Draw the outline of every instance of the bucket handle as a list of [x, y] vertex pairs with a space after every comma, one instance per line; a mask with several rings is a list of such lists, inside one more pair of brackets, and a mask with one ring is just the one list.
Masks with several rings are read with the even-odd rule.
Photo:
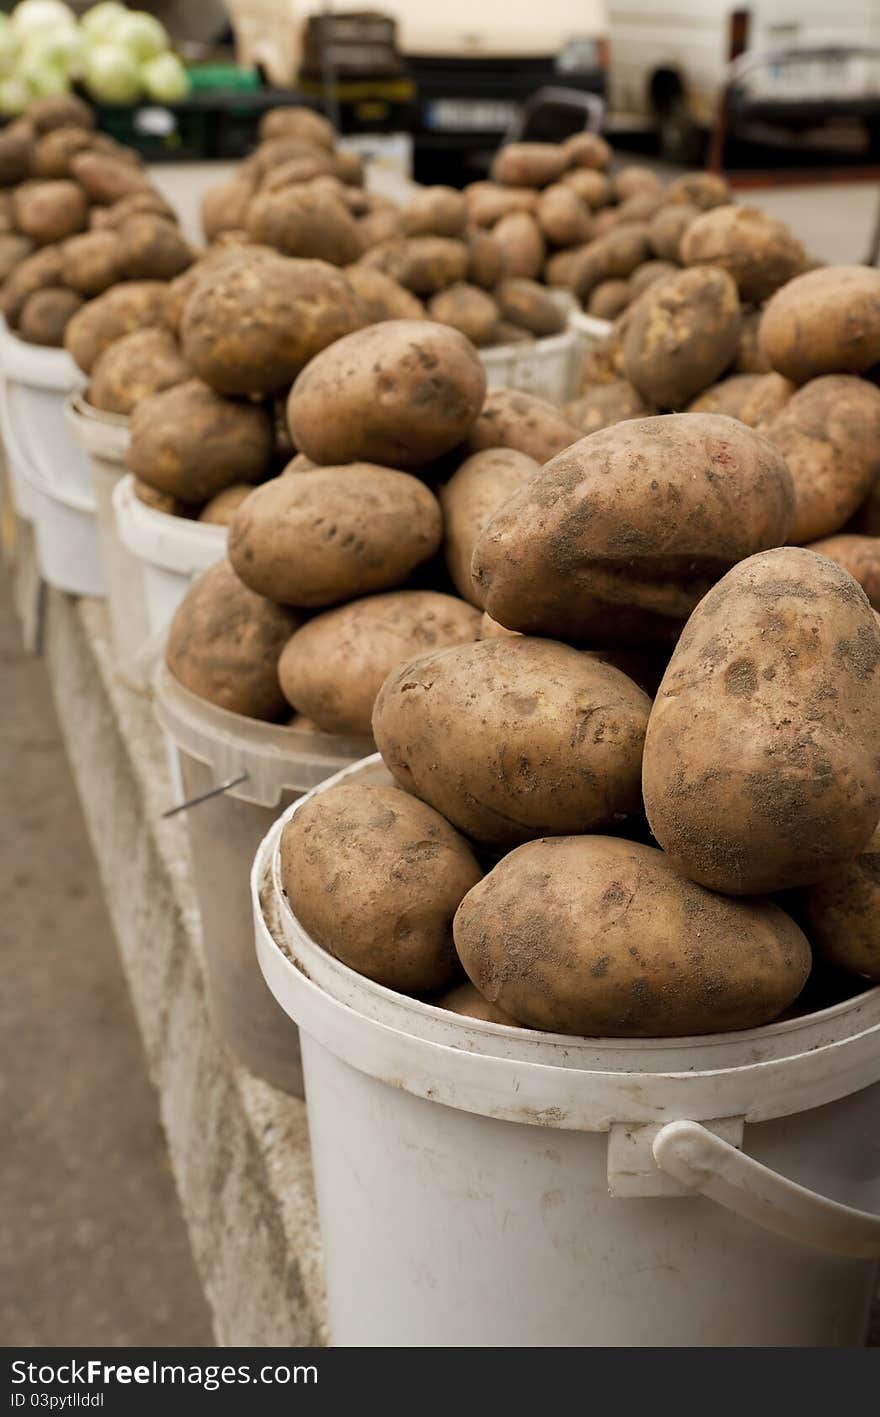
[[681, 1120], [665, 1124], [653, 1139], [653, 1154], [657, 1167], [690, 1190], [695, 1191], [766, 1230], [806, 1246], [837, 1255], [863, 1259], [880, 1259], [880, 1216], [852, 1208], [822, 1196], [781, 1175], [736, 1148], [697, 1122]]

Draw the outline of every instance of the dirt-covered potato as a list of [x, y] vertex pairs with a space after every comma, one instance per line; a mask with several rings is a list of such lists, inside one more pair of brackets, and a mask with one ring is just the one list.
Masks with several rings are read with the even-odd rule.
[[490, 232], [481, 230], [470, 230], [465, 237], [468, 253], [467, 279], [469, 283], [491, 291], [505, 274], [505, 261], [504, 252], [500, 244]]
[[561, 183], [554, 183], [541, 193], [536, 210], [537, 220], [546, 239], [554, 246], [567, 246], [578, 245], [590, 239], [592, 228], [592, 220], [588, 206], [572, 187]]
[[439, 185], [421, 189], [405, 206], [402, 213], [403, 230], [408, 236], [433, 235], [448, 237], [461, 237], [467, 223], [467, 203], [463, 193], [451, 187]]
[[613, 230], [589, 244], [584, 250], [577, 269], [572, 276], [572, 288], [583, 303], [592, 291], [600, 282], [612, 279], [625, 279], [649, 257], [650, 251], [647, 236], [647, 227], [642, 223], [627, 223]]
[[562, 184], [571, 188], [593, 212], [606, 206], [611, 196], [611, 187], [609, 178], [602, 172], [586, 167], [578, 167], [564, 174], [561, 180]]
[[649, 243], [656, 257], [674, 263], [680, 262], [680, 244], [685, 233], [700, 214], [699, 209], [686, 203], [674, 205], [663, 205], [650, 220], [648, 226], [648, 237]]
[[642, 643], [674, 635], [705, 592], [733, 564], [763, 548], [781, 545], [787, 538], [793, 515], [793, 485], [781, 455], [768, 440], [734, 420], [717, 415], [689, 414], [624, 421], [584, 438], [552, 460], [507, 501], [485, 529], [474, 552], [473, 573], [482, 602], [492, 617], [510, 628], [584, 644]]
[[246, 230], [255, 242], [273, 246], [285, 256], [320, 259], [337, 266], [349, 265], [361, 256], [361, 241], [355, 220], [340, 199], [331, 194], [305, 186], [294, 186], [260, 194], [251, 201], [245, 219]]
[[[260, 194], [274, 194], [282, 189], [297, 185], [302, 189], [306, 184], [312, 184], [315, 180], [324, 179], [337, 184], [338, 179], [333, 178], [334, 160], [331, 154], [314, 150], [311, 156], [296, 158], [271, 169], [262, 176], [259, 188]], [[341, 189], [342, 183], [337, 185]]]
[[493, 388], [487, 392], [480, 414], [467, 435], [465, 447], [469, 454], [495, 448], [511, 448], [525, 454], [541, 465], [579, 439], [579, 430], [556, 405], [535, 395], [508, 388]]
[[630, 298], [634, 301], [645, 290], [659, 281], [677, 273], [679, 267], [671, 261], [657, 260], [647, 260], [633, 272], [629, 280]]
[[143, 213], [132, 216], [120, 226], [118, 233], [119, 248], [124, 274], [128, 279], [169, 281], [180, 274], [192, 264], [194, 257], [193, 251], [176, 226], [158, 214]]
[[866, 381], [850, 375], [830, 375], [810, 381], [792, 396], [781, 412], [761, 429], [785, 457], [795, 488], [796, 515], [788, 539], [797, 543], [811, 542], [837, 532], [855, 512], [880, 475], [880, 390]]
[[39, 135], [60, 128], [77, 127], [81, 129], [90, 130], [95, 127], [95, 117], [92, 108], [82, 99], [72, 94], [50, 95], [36, 99], [29, 104], [27, 112], [27, 121]]
[[828, 876], [796, 893], [795, 909], [819, 957], [838, 969], [876, 982], [880, 980], [880, 829], [877, 829], [859, 856], [838, 868]]
[[466, 458], [440, 492], [444, 531], [444, 553], [450, 576], [459, 594], [470, 603], [476, 605], [480, 603], [471, 575], [471, 563], [474, 547], [480, 534], [497, 510], [539, 467], [535, 459], [512, 448], [498, 447], [478, 452]]
[[177, 218], [171, 207], [159, 193], [148, 187], [121, 198], [110, 206], [92, 208], [89, 217], [90, 228], [94, 230], [117, 230], [132, 216], [148, 212], [159, 215], [172, 222], [176, 222]]
[[439, 997], [432, 1000], [434, 1006], [467, 1018], [510, 1026], [519, 1027], [518, 1022], [496, 1005], [491, 1003], [468, 981], [454, 987]]
[[403, 235], [402, 224], [399, 213], [395, 210], [381, 209], [369, 213], [365, 216], [357, 219], [357, 226], [362, 250], [366, 251], [385, 242], [400, 239]]
[[225, 231], [245, 227], [248, 209], [254, 193], [253, 183], [244, 175], [238, 174], [233, 177], [207, 188], [201, 199], [200, 214], [202, 229], [207, 240], [212, 241]]
[[673, 654], [654, 703], [645, 748], [643, 786], [645, 807], [655, 839], [684, 873], [705, 886], [732, 894], [760, 894], [815, 882], [852, 859], [864, 848], [880, 817], [880, 718], [876, 711], [880, 666], [880, 629], [866, 597], [852, 577], [828, 559], [801, 548], [790, 547], [764, 552], [737, 565], [711, 590], [693, 614]]
[[431, 318], [458, 330], [477, 346], [484, 346], [496, 342], [499, 322], [499, 309], [495, 299], [486, 291], [465, 283], [458, 283], [434, 295], [428, 303], [428, 312]]
[[377, 269], [390, 276], [417, 296], [429, 296], [465, 278], [469, 262], [469, 253], [466, 245], [462, 240], [433, 236], [422, 236], [389, 241], [364, 252], [362, 263], [370, 269]]
[[161, 492], [135, 477], [133, 481], [133, 492], [138, 501], [152, 510], [165, 514], [191, 518], [194, 510], [193, 504], [186, 503], [168, 493]]
[[613, 196], [618, 203], [622, 203], [634, 196], [645, 194], [658, 195], [662, 192], [662, 182], [655, 172], [645, 167], [637, 165], [627, 165], [620, 169], [611, 179]]
[[422, 482], [406, 473], [362, 462], [343, 466], [328, 466], [274, 478], [253, 492], [237, 513], [230, 527], [228, 558], [241, 579], [253, 589], [281, 603], [314, 609], [403, 584], [414, 569], [437, 551], [442, 537], [442, 517], [437, 499]]
[[500, 148], [493, 159], [490, 174], [493, 181], [509, 187], [541, 188], [559, 180], [573, 160], [563, 147], [554, 144], [531, 142], [508, 143]]
[[255, 489], [254, 483], [235, 483], [215, 495], [202, 507], [198, 514], [198, 520], [212, 525], [229, 526], [240, 506]]
[[165, 283], [152, 281], [130, 281], [115, 285], [84, 305], [70, 322], [65, 335], [65, 346], [81, 370], [90, 373], [98, 357], [110, 344], [137, 329], [161, 325], [166, 288]]
[[609, 383], [595, 386], [565, 407], [565, 415], [580, 431], [581, 436], [588, 435], [622, 421], [651, 415], [654, 411], [645, 402], [637, 390], [625, 380], [616, 380]]
[[684, 266], [707, 265], [724, 269], [734, 278], [743, 302], [759, 304], [801, 271], [806, 258], [802, 245], [784, 223], [755, 208], [727, 205], [717, 206], [701, 215], [688, 226], [680, 244], [680, 259]]
[[605, 139], [595, 133], [581, 132], [573, 135], [564, 141], [561, 146], [567, 162], [575, 168], [581, 168], [603, 170], [609, 166], [612, 156], [611, 149]]
[[392, 277], [381, 271], [356, 263], [345, 268], [345, 276], [364, 308], [368, 323], [373, 324], [384, 320], [401, 319], [419, 319], [425, 317], [425, 309], [419, 299]]
[[70, 174], [70, 163], [73, 156], [77, 153], [91, 148], [94, 136], [88, 131], [80, 127], [63, 127], [51, 131], [39, 137], [34, 145], [31, 157], [31, 170], [34, 177], [45, 179], [67, 178]]
[[602, 280], [590, 293], [586, 307], [589, 314], [598, 319], [613, 320], [626, 308], [630, 301], [632, 292], [629, 280], [620, 278]]
[[773, 369], [797, 383], [828, 373], [860, 373], [880, 362], [880, 270], [863, 266], [835, 266], [810, 271], [793, 279], [773, 296], [764, 310], [760, 326], [760, 344]]
[[301, 925], [316, 942], [347, 966], [389, 988], [417, 994], [445, 987], [462, 973], [452, 938], [452, 919], [462, 898], [483, 874], [467, 842], [437, 813], [394, 787], [342, 783], [312, 798], [295, 813], [283, 830], [280, 847], [281, 885]]
[[651, 700], [629, 679], [614, 668], [562, 644], [520, 636], [485, 640], [421, 655], [392, 671], [380, 690], [373, 713], [373, 734], [386, 766], [401, 786], [430, 804], [474, 840], [506, 848], [534, 837], [596, 830], [638, 810], [641, 753]]
[[175, 678], [195, 695], [234, 713], [261, 720], [284, 720], [289, 710], [278, 683], [277, 664], [281, 650], [301, 620], [297, 613], [263, 598], [244, 586], [225, 559], [208, 569], [195, 580], [176, 611], [169, 630], [166, 651], [166, 665]]
[[0, 282], [5, 282], [12, 273], [35, 249], [34, 241], [30, 238], [11, 231], [0, 233]]
[[696, 1035], [756, 1027], [774, 1020], [799, 994], [810, 970], [809, 943], [793, 920], [774, 904], [726, 900], [682, 878], [660, 850], [610, 836], [577, 836], [531, 842], [510, 853], [463, 899], [454, 919], [456, 951], [473, 983], [488, 1000], [529, 1027], [584, 1037], [656, 1037]]
[[284, 138], [299, 140], [321, 149], [332, 151], [335, 145], [335, 134], [332, 126], [327, 119], [313, 110], [301, 105], [290, 105], [271, 109], [262, 116], [259, 127], [259, 137], [261, 142]]
[[615, 209], [617, 223], [628, 223], [635, 222], [647, 225], [664, 203], [662, 193], [645, 192], [634, 195], [623, 202]]
[[705, 172], [693, 172], [684, 174], [671, 183], [664, 194], [666, 202], [670, 204], [686, 204], [703, 211], [731, 203], [731, 194], [729, 186], [725, 180], [716, 174]]
[[880, 537], [851, 534], [840, 534], [810, 543], [807, 549], [829, 558], [845, 570], [860, 584], [873, 608], [880, 611]]
[[82, 305], [83, 297], [75, 292], [61, 287], [49, 287], [35, 291], [25, 300], [20, 313], [17, 330], [21, 337], [30, 342], [48, 346], [61, 347], [68, 322]]
[[260, 405], [223, 397], [195, 378], [140, 400], [132, 413], [127, 465], [143, 481], [188, 502], [203, 502], [234, 482], [259, 482], [266, 470], [273, 451], [273, 429], [270, 414]]
[[97, 409], [128, 416], [143, 399], [188, 380], [190, 371], [174, 337], [167, 329], [148, 327], [133, 332], [115, 341], [104, 350], [92, 367], [89, 386], [89, 402]]
[[756, 373], [767, 374], [771, 372], [771, 365], [759, 342], [759, 334], [762, 311], [758, 309], [744, 309], [742, 315], [741, 333], [737, 352], [731, 369], [732, 373]]
[[503, 319], [524, 328], [537, 337], [547, 337], [561, 332], [566, 327], [566, 313], [546, 288], [535, 281], [514, 277], [503, 280], [496, 288], [494, 296]]
[[119, 238], [115, 232], [110, 230], [93, 230], [70, 237], [63, 245], [61, 251], [61, 266], [63, 282], [72, 289], [87, 297], [94, 297], [122, 279], [122, 253]]
[[18, 262], [4, 283], [0, 303], [7, 321], [14, 326], [17, 322], [26, 299], [35, 291], [62, 284], [62, 266], [60, 248], [56, 245], [51, 245], [35, 251]]
[[181, 339], [184, 355], [199, 377], [219, 392], [231, 394], [265, 394], [284, 389], [310, 360], [326, 347], [359, 327], [367, 317], [364, 309], [342, 272], [322, 261], [299, 260], [263, 254], [258, 258], [240, 259], [213, 271], [210, 280], [196, 287], [185, 306], [181, 326]]
[[457, 329], [427, 321], [400, 320], [374, 325], [341, 339], [315, 357], [296, 379], [288, 399], [288, 422], [294, 445], [320, 464], [340, 464], [362, 460], [390, 467], [413, 469], [426, 465], [449, 451], [466, 437], [478, 416], [485, 397], [487, 375], [473, 346]]
[[492, 182], [475, 182], [465, 189], [469, 223], [476, 228], [492, 228], [506, 215], [518, 212], [534, 213], [537, 209], [538, 193], [535, 189], [526, 187], [504, 187]]
[[680, 409], [722, 374], [733, 358], [739, 342], [741, 319], [737, 288], [729, 273], [712, 267], [696, 267], [671, 276], [646, 290], [631, 310], [623, 342], [624, 375], [654, 406], [673, 410]]
[[493, 235], [502, 251], [505, 271], [508, 277], [521, 277], [534, 280], [541, 274], [546, 254], [546, 244], [540, 227], [535, 217], [528, 212], [514, 212], [501, 218], [493, 230]]
[[762, 385], [765, 376], [753, 374], [737, 374], [728, 376], [717, 383], [710, 386], [690, 403], [688, 412], [722, 414], [742, 420], [742, 411], [748, 400], [758, 392]]
[[89, 201], [98, 205], [109, 206], [130, 195], [150, 187], [147, 178], [140, 169], [118, 158], [91, 151], [84, 151], [73, 156], [70, 161], [70, 173]]
[[16, 229], [40, 245], [58, 242], [87, 227], [88, 203], [84, 192], [76, 182], [63, 180], [28, 183], [17, 189], [13, 196], [13, 210]]
[[26, 120], [19, 120], [9, 124], [0, 133], [0, 185], [10, 187], [31, 177], [31, 165], [35, 139], [34, 127]]
[[755, 381], [743, 400], [736, 416], [750, 426], [760, 428], [774, 419], [788, 403], [797, 390], [797, 386], [777, 373], [762, 373], [764, 374], [738, 377], [754, 377]]
[[368, 596], [317, 614], [287, 644], [279, 662], [279, 679], [288, 701], [309, 716], [322, 731], [370, 737], [374, 701], [387, 675], [400, 664], [425, 651], [475, 640], [480, 627], [479, 611], [455, 597], [431, 590], [404, 589]]

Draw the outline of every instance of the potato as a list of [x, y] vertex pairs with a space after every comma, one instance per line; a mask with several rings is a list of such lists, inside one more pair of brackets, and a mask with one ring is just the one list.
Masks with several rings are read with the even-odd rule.
[[539, 283], [523, 278], [509, 278], [499, 283], [494, 293], [498, 308], [503, 319], [526, 329], [537, 337], [545, 337], [560, 333], [567, 326], [566, 313], [559, 303]]
[[62, 266], [60, 248], [54, 244], [40, 249], [20, 260], [4, 283], [2, 294], [2, 310], [8, 322], [13, 325], [17, 323], [26, 300], [34, 291], [59, 285], [62, 279]]
[[648, 241], [654, 253], [658, 258], [674, 263], [680, 262], [680, 245], [684, 235], [691, 225], [700, 215], [699, 209], [686, 203], [675, 205], [663, 205], [650, 220], [648, 226]]
[[121, 198], [110, 206], [92, 208], [89, 217], [90, 228], [101, 230], [117, 230], [132, 216], [150, 212], [164, 217], [175, 224], [177, 219], [171, 207], [159, 193], [149, 188], [144, 188]]
[[860, 373], [880, 362], [880, 270], [861, 266], [837, 266], [818, 269], [796, 277], [774, 295], [765, 308], [760, 325], [759, 342], [773, 369], [799, 384], [825, 373]]
[[614, 320], [628, 305], [632, 294], [629, 280], [618, 278], [604, 280], [594, 287], [588, 298], [587, 305], [588, 313], [598, 319]]
[[588, 435], [622, 421], [651, 415], [653, 411], [644, 401], [638, 391], [624, 379], [593, 387], [565, 407], [565, 415], [580, 431], [581, 436]]
[[773, 903], [725, 900], [682, 878], [663, 854], [650, 846], [606, 836], [574, 836], [528, 843], [510, 853], [464, 897], [454, 919], [454, 937], [459, 956], [475, 986], [493, 1004], [532, 1028], [584, 1037], [659, 1037], [696, 1035], [757, 1027], [775, 1019], [799, 994], [810, 970], [810, 947], [797, 925]]
[[759, 344], [759, 330], [762, 313], [760, 309], [743, 309], [740, 340], [735, 359], [731, 369], [732, 373], [752, 373], [769, 374], [771, 370], [770, 363]]
[[659, 194], [662, 190], [661, 179], [651, 170], [639, 165], [626, 165], [612, 177], [612, 192], [616, 201], [621, 203], [634, 196], [644, 194]]
[[118, 158], [89, 151], [74, 154], [70, 161], [70, 173], [91, 203], [109, 206], [126, 197], [149, 187], [148, 180], [141, 170]]
[[254, 194], [254, 184], [245, 176], [238, 174], [233, 177], [206, 189], [201, 200], [200, 213], [202, 229], [207, 240], [212, 241], [224, 231], [245, 226], [249, 205]]
[[441, 185], [421, 188], [402, 210], [402, 223], [404, 232], [409, 236], [432, 235], [447, 237], [458, 237], [463, 234], [467, 221], [467, 202], [463, 194], [451, 187]]
[[0, 281], [5, 282], [13, 272], [35, 249], [33, 239], [10, 231], [0, 234]]
[[89, 388], [89, 401], [96, 409], [129, 416], [143, 399], [189, 380], [191, 373], [173, 335], [163, 328], [148, 327], [130, 333], [115, 341], [104, 350], [92, 367]]
[[731, 377], [753, 377], [755, 381], [747, 393], [740, 406], [738, 417], [749, 426], [761, 428], [776, 417], [788, 403], [798, 387], [774, 372], [749, 376], [743, 375]]
[[507, 321], [499, 320], [495, 343], [496, 347], [501, 348], [513, 344], [533, 344], [536, 337], [522, 327]]
[[362, 462], [344, 466], [329, 466], [275, 478], [258, 488], [240, 508], [230, 527], [228, 553], [231, 564], [246, 585], [276, 601], [306, 608], [320, 608], [372, 592], [401, 585], [416, 567], [436, 553], [442, 539], [442, 519], [437, 499], [421, 481], [405, 473]]
[[470, 224], [478, 228], [494, 227], [504, 216], [515, 213], [533, 213], [537, 210], [538, 194], [535, 189], [527, 187], [504, 187], [491, 182], [475, 182], [464, 190]]
[[90, 373], [99, 355], [115, 341], [137, 329], [161, 325], [166, 288], [162, 282], [148, 281], [127, 281], [111, 287], [82, 307], [69, 325], [65, 335], [65, 346], [81, 370]]
[[140, 213], [132, 216], [119, 227], [118, 240], [124, 274], [130, 280], [170, 280], [179, 275], [193, 263], [194, 253], [176, 226], [160, 215], [151, 213]]
[[92, 148], [93, 135], [88, 131], [80, 127], [60, 127], [40, 136], [34, 145], [31, 157], [31, 171], [35, 177], [47, 179], [67, 178], [70, 174], [70, 162], [75, 153]]
[[88, 206], [85, 194], [75, 182], [60, 180], [25, 184], [13, 194], [13, 209], [16, 228], [40, 245], [58, 242], [87, 226]]
[[61, 347], [63, 343], [64, 332], [69, 321], [83, 303], [82, 296], [73, 291], [58, 287], [49, 287], [35, 291], [24, 301], [18, 321], [18, 332], [24, 340], [43, 345]]
[[561, 183], [554, 183], [541, 193], [536, 210], [537, 220], [546, 239], [555, 246], [571, 246], [586, 242], [591, 236], [592, 222], [588, 206], [578, 195], [574, 189]]
[[316, 942], [349, 967], [390, 989], [419, 994], [446, 986], [461, 973], [452, 938], [452, 919], [460, 900], [483, 874], [469, 846], [440, 815], [393, 787], [341, 783], [305, 802], [283, 829], [280, 847], [281, 884], [301, 925]]
[[239, 508], [255, 489], [255, 483], [234, 483], [211, 498], [199, 512], [198, 520], [212, 525], [229, 526]]
[[759, 304], [801, 271], [805, 258], [803, 247], [785, 224], [754, 208], [724, 205], [705, 212], [689, 225], [681, 240], [680, 258], [684, 266], [707, 265], [726, 270], [735, 279], [742, 301]]
[[505, 257], [503, 249], [500, 244], [490, 232], [479, 230], [471, 230], [466, 233], [465, 239], [468, 251], [467, 281], [472, 284], [491, 291], [505, 274]]
[[780, 451], [788, 464], [795, 490], [796, 516], [788, 539], [797, 543], [811, 542], [837, 532], [856, 511], [880, 475], [880, 391], [874, 385], [848, 374], [813, 379], [791, 397], [780, 413], [761, 429]]
[[418, 298], [391, 277], [378, 270], [371, 269], [361, 264], [346, 266], [344, 274], [346, 278], [365, 310], [368, 323], [373, 324], [384, 320], [425, 318], [426, 312]]
[[862, 587], [872, 607], [880, 611], [880, 537], [842, 534], [809, 543], [807, 549], [827, 557], [848, 572]]
[[338, 267], [356, 261], [361, 253], [361, 242], [355, 221], [339, 198], [303, 187], [287, 187], [275, 192], [261, 193], [252, 200], [246, 213], [245, 228], [254, 241], [272, 246], [288, 257], [318, 258]]
[[631, 312], [627, 308], [613, 325], [611, 334], [599, 343], [588, 348], [583, 357], [576, 381], [576, 388], [591, 391], [594, 386], [618, 381], [623, 378], [623, 360], [620, 322]]
[[602, 208], [611, 200], [611, 184], [607, 176], [602, 172], [583, 167], [574, 169], [564, 174], [561, 180], [562, 184], [571, 188], [592, 211]]
[[496, 1005], [491, 1004], [469, 981], [455, 987], [432, 1001], [435, 1007], [441, 1008], [467, 1018], [510, 1026], [519, 1027], [516, 1021]]
[[689, 412], [721, 414], [742, 420], [742, 410], [747, 402], [760, 388], [765, 376], [750, 374], [729, 375], [717, 383], [710, 386], [689, 405]]
[[426, 653], [396, 668], [382, 685], [373, 712], [373, 734], [386, 765], [399, 784], [435, 808], [474, 840], [503, 849], [534, 837], [598, 829], [638, 810], [641, 752], [651, 700], [622, 673], [563, 644], [521, 636], [485, 640]]
[[679, 267], [671, 262], [660, 260], [648, 260], [638, 267], [632, 274], [629, 280], [631, 299], [635, 300], [645, 290], [659, 281], [677, 273]]
[[282, 138], [290, 138], [306, 142], [318, 148], [333, 151], [335, 144], [335, 133], [329, 121], [318, 113], [304, 106], [293, 105], [277, 107], [265, 113], [260, 120], [259, 137], [261, 142]]
[[[608, 207], [597, 212], [594, 219], [593, 233], [595, 239], [606, 235], [620, 223], [619, 207]], [[645, 226], [646, 222], [639, 225]]]
[[499, 622], [512, 628], [598, 647], [607, 644], [642, 643], [674, 635], [706, 591], [733, 564], [754, 552], [786, 541], [793, 514], [793, 488], [783, 458], [765, 438], [735, 421], [718, 415], [688, 414], [626, 421], [592, 434], [556, 457], [507, 501], [485, 529], [474, 551], [473, 575], [485, 608]]
[[514, 449], [500, 447], [487, 449], [470, 456], [461, 464], [440, 492], [444, 531], [444, 554], [451, 579], [462, 598], [475, 605], [480, 603], [471, 576], [470, 569], [474, 546], [482, 530], [503, 502], [540, 468], [536, 459]]
[[465, 283], [458, 283], [433, 296], [428, 304], [428, 313], [432, 319], [457, 329], [476, 346], [484, 346], [496, 342], [499, 320], [499, 310], [495, 300], [485, 291]]
[[464, 446], [469, 454], [495, 448], [515, 449], [542, 464], [579, 438], [579, 431], [558, 407], [548, 401], [523, 391], [505, 388], [493, 388], [487, 392], [480, 414], [468, 433]]
[[133, 488], [134, 494], [138, 501], [152, 510], [168, 515], [174, 515], [190, 518], [193, 514], [193, 506], [184, 502], [168, 493], [161, 492], [135, 477], [133, 481]]
[[310, 156], [302, 156], [280, 164], [264, 173], [259, 184], [259, 193], [264, 194], [277, 194], [281, 189], [297, 185], [302, 190], [316, 179], [325, 178], [336, 184], [337, 179], [333, 178], [334, 162], [332, 155], [314, 150]]
[[258, 482], [267, 468], [273, 450], [272, 420], [263, 406], [222, 397], [195, 378], [142, 399], [133, 410], [126, 463], [134, 474], [148, 484], [189, 502], [204, 502], [236, 481]]
[[85, 101], [72, 94], [46, 96], [33, 100], [28, 106], [27, 119], [39, 135], [61, 128], [76, 127], [87, 130], [93, 129], [95, 125], [95, 117], [92, 109]]
[[400, 239], [403, 235], [401, 218], [397, 211], [382, 209], [368, 214], [356, 221], [362, 251], [364, 251], [388, 241]]
[[625, 376], [653, 406], [675, 410], [682, 407], [721, 375], [733, 358], [739, 341], [741, 320], [736, 284], [725, 270], [698, 266], [666, 279], [645, 291], [633, 308], [623, 341], [623, 363]]
[[61, 247], [61, 267], [64, 283], [84, 296], [92, 297], [101, 293], [122, 279], [122, 251], [117, 233], [109, 230], [92, 230], [69, 238]]
[[262, 183], [270, 173], [289, 163], [299, 160], [314, 162], [327, 157], [326, 153], [312, 143], [298, 138], [280, 137], [261, 142], [255, 151], [239, 167], [238, 171], [251, 179], [258, 185]]
[[279, 662], [279, 680], [289, 702], [308, 715], [323, 731], [370, 737], [374, 702], [385, 678], [399, 665], [425, 651], [475, 640], [479, 629], [479, 612], [455, 597], [429, 590], [407, 589], [357, 599], [314, 616], [287, 644]]
[[576, 168], [597, 169], [605, 169], [610, 163], [612, 155], [611, 150], [605, 139], [594, 133], [581, 132], [573, 135], [564, 141], [561, 146], [567, 162]]
[[260, 720], [278, 721], [287, 715], [287, 706], [277, 681], [277, 661], [282, 648], [301, 620], [295, 613], [257, 595], [242, 584], [227, 561], [220, 561], [198, 576], [177, 609], [170, 626], [165, 655], [169, 671], [193, 694], [233, 713]]
[[510, 630], [501, 625], [485, 612], [481, 617], [479, 633], [477, 638], [481, 640], [499, 638], [518, 637], [521, 632]]
[[880, 670], [880, 632], [866, 597], [853, 578], [829, 560], [801, 548], [787, 547], [759, 554], [736, 566], [711, 590], [693, 614], [675, 650], [655, 700], [646, 740], [643, 781], [645, 807], [654, 837], [685, 875], [711, 888], [738, 895], [771, 892], [820, 880], [864, 849], [880, 817], [880, 722], [875, 709]]
[[431, 295], [463, 279], [467, 271], [469, 260], [468, 248], [462, 241], [434, 236], [423, 236], [388, 242], [367, 251], [362, 258], [362, 263], [370, 269], [377, 269], [390, 276], [415, 294], [421, 296]]
[[295, 381], [288, 400], [288, 422], [294, 445], [320, 464], [339, 464], [361, 460], [404, 469], [421, 468], [448, 452], [467, 436], [482, 407], [486, 388], [485, 370], [473, 346], [455, 329], [430, 322], [400, 320], [374, 325], [341, 339], [313, 359]]
[[505, 271], [508, 277], [522, 277], [534, 280], [540, 275], [546, 255], [546, 244], [536, 218], [529, 213], [515, 212], [501, 218], [494, 228], [493, 234], [502, 251]]
[[11, 186], [24, 181], [31, 176], [31, 165], [34, 146], [34, 129], [28, 121], [22, 119], [11, 123], [0, 132], [0, 186]]
[[875, 981], [880, 980], [880, 828], [874, 833], [861, 854], [820, 881], [802, 889], [797, 895], [796, 910], [819, 957], [838, 969]]
[[584, 251], [578, 270], [572, 275], [572, 287], [583, 304], [593, 288], [604, 280], [629, 277], [634, 270], [648, 258], [649, 252], [646, 226], [641, 223], [624, 225], [592, 242]]
[[266, 255], [233, 262], [212, 273], [212, 280], [197, 286], [185, 305], [181, 327], [182, 352], [198, 375], [219, 392], [231, 394], [265, 394], [284, 389], [310, 360], [326, 347], [357, 328], [366, 320], [366, 312], [342, 273], [326, 262], [301, 260]]
[[533, 142], [517, 142], [507, 144], [499, 149], [493, 159], [490, 172], [492, 180], [505, 186], [541, 188], [559, 180], [572, 161], [569, 155], [562, 147], [553, 144]]
[[704, 211], [717, 207], [727, 205], [731, 202], [731, 194], [729, 186], [725, 180], [716, 174], [707, 172], [685, 173], [671, 183], [664, 194], [667, 203], [689, 205]]

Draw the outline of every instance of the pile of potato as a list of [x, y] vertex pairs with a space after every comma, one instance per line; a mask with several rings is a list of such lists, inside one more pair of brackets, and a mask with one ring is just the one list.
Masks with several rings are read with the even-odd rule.
[[93, 113], [82, 101], [71, 95], [35, 101], [25, 117], [5, 127], [0, 137], [0, 308], [10, 328], [27, 341], [51, 347], [67, 343], [76, 359], [88, 371], [100, 341], [88, 312], [97, 296], [112, 290], [119, 291], [117, 325], [120, 335], [145, 323], [142, 312], [148, 306], [153, 321], [166, 284], [190, 265], [195, 255], [181, 235], [173, 212], [148, 180], [135, 153], [93, 130]]
[[[843, 555], [837, 533], [858, 508], [867, 517], [880, 473], [880, 393], [865, 376], [880, 360], [880, 273], [845, 267], [800, 274], [771, 297], [761, 318], [757, 344], [787, 394], [758, 428], [714, 409], [631, 417], [572, 441], [561, 414], [525, 405], [516, 413], [508, 390], [491, 395], [468, 440], [504, 428], [506, 456], [486, 446], [459, 465], [439, 490], [459, 593], [485, 612], [480, 637], [431, 647], [392, 668], [375, 699], [371, 729], [395, 786], [348, 783], [316, 795], [286, 824], [281, 849], [283, 887], [299, 920], [319, 944], [370, 979], [479, 1019], [583, 1036], [677, 1036], [755, 1027], [880, 981], [880, 621], [848, 564], [876, 597], [876, 557]], [[305, 371], [291, 395], [291, 432], [317, 460], [346, 449], [348, 405], [327, 425], [302, 408], [302, 396], [331, 389], [319, 375], [330, 350]], [[729, 362], [740, 338], [737, 280], [721, 265], [685, 273], [721, 277], [705, 342], [724, 339]], [[654, 348], [643, 340], [631, 356], [649, 359]]]

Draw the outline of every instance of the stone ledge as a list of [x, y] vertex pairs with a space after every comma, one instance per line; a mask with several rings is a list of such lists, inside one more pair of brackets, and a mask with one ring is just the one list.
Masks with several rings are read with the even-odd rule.
[[[114, 671], [106, 609], [101, 602], [75, 599], [50, 589], [45, 594], [42, 638], [59, 720], [90, 835], [159, 1106], [181, 1204], [220, 1346], [314, 1346], [326, 1343], [322, 1270], [304, 1105], [251, 1077], [234, 1062], [214, 1033], [207, 1004], [200, 925], [190, 873], [188, 840], [182, 821], [159, 816], [172, 799], [162, 740], [148, 699], [131, 692]], [[20, 526], [13, 566], [17, 597], [21, 605], [32, 601], [33, 556], [29, 530]]]

